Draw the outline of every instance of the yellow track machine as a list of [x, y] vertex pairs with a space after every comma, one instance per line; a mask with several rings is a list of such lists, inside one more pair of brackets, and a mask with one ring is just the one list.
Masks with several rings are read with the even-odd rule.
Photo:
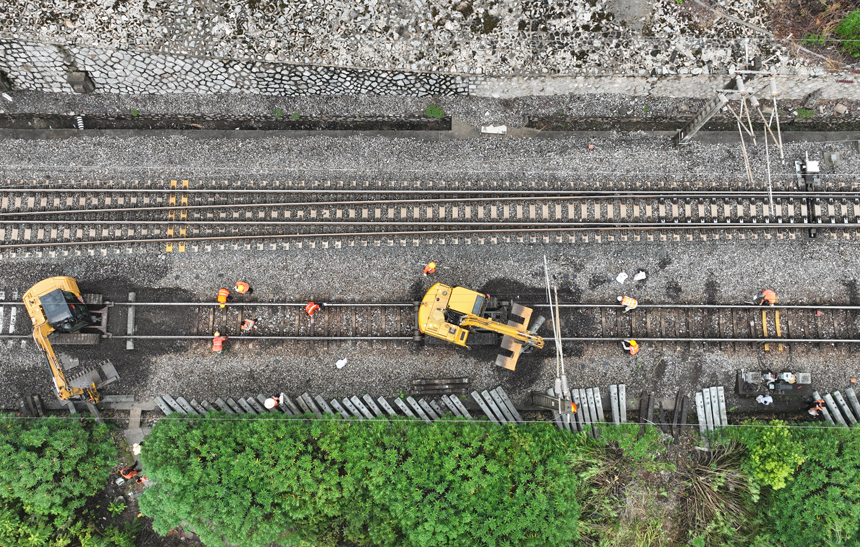
[[500, 334], [502, 352], [497, 356], [495, 364], [509, 370], [515, 370], [520, 354], [532, 348], [543, 349], [544, 339], [535, 334], [545, 320], [541, 315], [537, 317], [529, 330], [529, 322], [533, 313], [533, 309], [511, 302], [509, 307], [500, 305], [494, 298], [462, 287], [452, 287], [438, 283], [431, 287], [424, 297], [418, 311], [418, 323], [420, 331], [425, 334], [467, 348], [470, 337], [477, 343], [487, 343], [487, 333], [492, 343], [497, 343]]
[[[65, 343], [78, 344], [90, 344], [98, 342], [99, 334], [78, 333], [82, 330], [100, 322], [91, 315], [74, 278], [68, 277], [53, 277], [39, 282], [29, 289], [23, 296], [23, 301], [32, 322], [34, 339], [44, 355], [54, 380], [57, 396], [64, 401], [76, 398], [80, 398], [92, 403], [98, 402], [97, 386], [93, 380], [99, 378], [98, 373], [88, 376], [77, 382], [68, 382], [64, 373], [62, 364], [55, 353], [49, 338], [54, 333], [77, 333]], [[102, 323], [105, 322], [106, 307], [102, 312]]]

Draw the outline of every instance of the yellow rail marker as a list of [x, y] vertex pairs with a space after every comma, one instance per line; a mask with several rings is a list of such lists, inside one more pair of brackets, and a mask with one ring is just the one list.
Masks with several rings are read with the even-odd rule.
[[[763, 337], [766, 338], [768, 337], [767, 320], [766, 315], [766, 311], [762, 309], [762, 325]], [[770, 351], [769, 344], [765, 343], [764, 347], [764, 351]]]
[[[183, 253], [181, 252], [185, 252], [186, 248], [186, 241], [183, 240], [178, 242], [178, 252]], [[186, 230], [187, 230], [186, 226], [182, 226], [181, 228], [180, 226], [179, 234], [182, 239], [186, 236]]]
[[[777, 337], [782, 337], [781, 333], [780, 316], [779, 310], [775, 310], [775, 325], [776, 329]], [[780, 342], [778, 345], [778, 351], [784, 351], [784, 347]]]

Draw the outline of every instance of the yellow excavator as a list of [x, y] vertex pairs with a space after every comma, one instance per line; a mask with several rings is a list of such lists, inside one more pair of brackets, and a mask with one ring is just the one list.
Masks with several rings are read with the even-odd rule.
[[74, 278], [68, 277], [53, 277], [39, 282], [29, 289], [23, 296], [24, 303], [32, 322], [34, 339], [44, 355], [54, 380], [55, 389], [59, 398], [64, 401], [76, 398], [80, 398], [92, 403], [98, 402], [98, 395], [95, 382], [79, 387], [72, 386], [66, 379], [62, 366], [52, 347], [49, 336], [54, 333], [74, 333], [97, 322], [90, 313]]
[[[470, 335], [474, 338], [481, 338], [481, 343], [486, 340], [481, 334], [493, 332], [492, 339], [497, 340], [497, 334], [502, 335], [501, 345], [502, 349], [495, 362], [499, 366], [514, 371], [520, 354], [533, 348], [543, 349], [544, 339], [535, 333], [546, 320], [541, 316], [537, 317], [529, 330], [529, 322], [533, 313], [532, 309], [516, 303], [511, 304], [509, 310], [499, 307], [495, 299], [487, 295], [461, 287], [453, 287], [438, 283], [431, 287], [424, 297], [418, 311], [418, 320], [419, 330], [424, 334], [467, 348]], [[506, 315], [507, 322], [503, 322], [496, 319], [505, 319]]]

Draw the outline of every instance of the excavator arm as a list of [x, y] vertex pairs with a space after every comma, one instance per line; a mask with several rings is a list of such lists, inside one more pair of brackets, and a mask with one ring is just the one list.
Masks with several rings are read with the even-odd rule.
[[543, 338], [526, 330], [522, 330], [517, 327], [497, 322], [491, 319], [469, 314], [462, 317], [458, 325], [463, 328], [474, 327], [482, 328], [505, 336], [509, 336], [525, 345], [541, 349], [545, 346]]
[[68, 400], [73, 397], [82, 396], [92, 403], [98, 402], [98, 394], [94, 383], [86, 388], [70, 387], [65, 377], [61, 366], [49, 340], [48, 335], [55, 329], [46, 321], [34, 326], [33, 332], [34, 340], [45, 356], [48, 366], [51, 372], [59, 399], [64, 400]]

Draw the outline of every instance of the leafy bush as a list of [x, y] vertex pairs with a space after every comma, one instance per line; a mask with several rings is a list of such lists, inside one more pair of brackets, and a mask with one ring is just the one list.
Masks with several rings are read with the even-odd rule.
[[[802, 444], [795, 439], [785, 422], [778, 420], [772, 420], [768, 427], [752, 419], [744, 422], [747, 427], [735, 428], [726, 433], [741, 443], [747, 448], [748, 454], [743, 466], [752, 478], [761, 484], [777, 490], [784, 488], [799, 465], [804, 462], [803, 449]], [[757, 425], [761, 427], [752, 427]]]
[[425, 424], [410, 420], [308, 422], [265, 416], [217, 421], [162, 419], [153, 430], [142, 458], [149, 477], [157, 481], [140, 499], [141, 513], [154, 517], [153, 528], [161, 534], [182, 523], [191, 527], [209, 545], [229, 543], [245, 546], [304, 540], [320, 546], [346, 541], [383, 546], [542, 545], [571, 543], [576, 537], [578, 506], [574, 496], [575, 479], [566, 466], [569, 437], [547, 425], [527, 429], [467, 423]]
[[432, 118], [442, 118], [445, 116], [445, 112], [441, 107], [431, 104], [426, 107], [424, 111], [425, 115]]
[[814, 111], [810, 109], [801, 108], [797, 108], [797, 118], [800, 119], [805, 119], [812, 118], [814, 115]]
[[807, 430], [797, 435], [802, 439], [806, 455], [806, 459], [795, 474], [795, 479], [786, 488], [770, 493], [767, 499], [768, 504], [762, 510], [771, 526], [766, 544], [804, 547], [812, 545], [860, 545], [860, 430], [830, 429], [825, 430]]
[[[659, 429], [651, 425], [644, 426], [641, 437], [639, 434], [641, 426], [637, 424], [624, 424], [616, 426], [609, 424], [601, 424], [600, 429], [602, 442], [608, 444], [616, 444], [626, 457], [640, 464], [646, 464], [653, 461], [666, 452], [666, 447], [662, 440]], [[653, 470], [660, 466], [645, 465]]]
[[[78, 514], [89, 498], [103, 488], [109, 476], [115, 454], [115, 448], [106, 425], [50, 418], [34, 420], [25, 420], [0, 417], [0, 545], [18, 546], [67, 545], [75, 538], [81, 545], [114, 546], [119, 544], [97, 532], [94, 523]], [[132, 538], [127, 547], [133, 546], [133, 533], [125, 533]]]
[[844, 40], [841, 46], [842, 50], [856, 57], [860, 56], [860, 8], [848, 14], [834, 31], [837, 36]]

